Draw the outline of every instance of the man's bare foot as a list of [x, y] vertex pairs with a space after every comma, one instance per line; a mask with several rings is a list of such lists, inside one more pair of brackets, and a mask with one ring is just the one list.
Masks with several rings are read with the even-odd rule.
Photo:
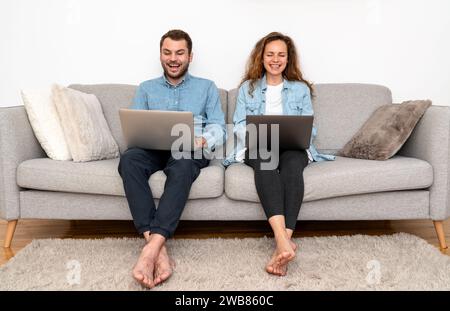
[[144, 247], [138, 260], [133, 270], [133, 277], [142, 285], [149, 288], [153, 288], [155, 285], [153, 275], [155, 268], [155, 264], [158, 258], [159, 250], [154, 248], [151, 244], [147, 243]]
[[169, 256], [167, 252], [167, 247], [163, 246], [160, 251], [158, 258], [155, 265], [154, 278], [154, 282], [155, 286], [158, 285], [166, 280], [172, 275], [175, 264], [175, 263]]

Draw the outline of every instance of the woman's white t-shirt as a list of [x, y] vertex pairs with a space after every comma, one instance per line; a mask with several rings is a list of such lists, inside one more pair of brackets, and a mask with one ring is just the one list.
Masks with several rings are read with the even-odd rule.
[[[282, 102], [282, 95], [283, 83], [280, 83], [280, 84], [272, 86], [273, 85], [267, 85], [267, 89], [265, 94], [266, 100], [265, 114], [268, 115], [282, 115], [283, 113]], [[307, 152], [309, 160], [309, 163], [313, 162], [313, 158], [308, 148]]]
[[265, 114], [268, 115], [281, 115], [283, 114], [282, 103], [282, 95], [283, 83], [279, 83], [281, 84], [273, 86], [271, 85], [267, 85], [267, 90], [265, 94], [266, 99], [266, 103]]

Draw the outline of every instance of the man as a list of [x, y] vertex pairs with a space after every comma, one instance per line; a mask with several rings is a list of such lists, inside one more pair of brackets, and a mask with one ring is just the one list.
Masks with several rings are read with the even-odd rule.
[[[188, 197], [191, 186], [200, 173], [200, 169], [206, 167], [210, 161], [204, 156], [193, 156], [181, 158], [172, 156], [171, 151], [152, 150], [137, 148], [130, 148], [122, 154], [118, 169], [123, 181], [124, 188], [135, 226], [139, 233], [144, 235], [147, 242], [133, 270], [133, 277], [144, 286], [151, 288], [167, 280], [173, 272], [173, 262], [169, 257], [165, 243], [168, 238], [172, 237], [178, 223]], [[188, 34], [180, 30], [171, 30], [161, 37], [160, 44], [160, 61], [165, 74], [161, 77], [141, 83], [134, 98], [133, 109], [147, 109], [189, 111], [193, 112], [194, 118], [195, 147], [202, 149], [208, 154], [225, 141], [225, 131], [224, 116], [221, 106], [218, 90], [212, 81], [191, 76], [188, 72], [188, 68], [193, 56], [191, 39]], [[163, 194], [156, 209], [151, 190], [148, 183], [149, 176], [159, 170], [163, 170], [167, 177]]]

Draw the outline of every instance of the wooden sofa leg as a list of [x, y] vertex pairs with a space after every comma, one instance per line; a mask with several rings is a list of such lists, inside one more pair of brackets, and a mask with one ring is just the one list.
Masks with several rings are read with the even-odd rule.
[[449, 248], [448, 247], [446, 243], [444, 230], [443, 225], [443, 221], [433, 221], [436, 232], [439, 242], [441, 251], [442, 251]]
[[7, 226], [5, 238], [4, 243], [4, 247], [6, 248], [10, 248], [11, 244], [14, 234], [18, 220], [10, 220], [12, 221], [8, 221]]

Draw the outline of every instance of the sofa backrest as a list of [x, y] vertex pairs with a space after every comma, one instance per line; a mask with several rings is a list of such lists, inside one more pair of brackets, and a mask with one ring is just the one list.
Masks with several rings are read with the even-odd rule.
[[[344, 146], [377, 108], [383, 105], [392, 103], [392, 96], [390, 90], [384, 86], [368, 84], [343, 83], [345, 84], [314, 84], [313, 106], [315, 118], [315, 123], [318, 133], [314, 145], [323, 152], [334, 154]], [[100, 102], [106, 119], [113, 135], [119, 146], [121, 153], [127, 149], [122, 133], [118, 112], [119, 108], [125, 108], [131, 105], [137, 86], [121, 84], [107, 84], [87, 85], [75, 84], [68, 86], [80, 91], [96, 95]], [[222, 107], [226, 118], [226, 122], [231, 124], [235, 108], [237, 96], [237, 89], [227, 91], [219, 89]]]
[[[112, 134], [119, 146], [120, 152], [123, 153], [126, 149], [126, 144], [123, 136], [118, 111], [121, 108], [126, 108], [131, 106], [137, 86], [133, 85], [117, 84], [101, 84], [91, 85], [73, 84], [68, 87], [78, 90], [82, 92], [96, 95], [102, 106], [103, 112]], [[223, 110], [226, 117], [227, 109], [227, 91], [219, 88], [219, 93]]]
[[[331, 154], [336, 154], [352, 137], [377, 108], [383, 105], [392, 104], [392, 98], [391, 91], [384, 86], [369, 84], [344, 83], [342, 84], [318, 84], [314, 85], [314, 95], [312, 100], [315, 119], [314, 123], [317, 130], [317, 136], [314, 142], [316, 148], [323, 152]], [[233, 89], [228, 92], [228, 105], [227, 122], [232, 123], [237, 97], [238, 89]]]

